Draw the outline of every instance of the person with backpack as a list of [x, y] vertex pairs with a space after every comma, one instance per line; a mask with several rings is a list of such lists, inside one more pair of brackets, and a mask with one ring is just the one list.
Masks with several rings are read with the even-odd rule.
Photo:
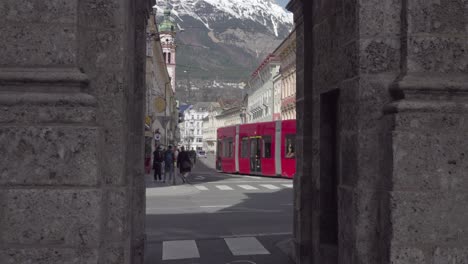
[[154, 181], [161, 181], [165, 182], [165, 177], [162, 177], [162, 163], [164, 160], [164, 154], [160, 146], [157, 146], [156, 150], [153, 153], [153, 161], [154, 177]]
[[[165, 170], [164, 175], [165, 173], [165, 179], [169, 180], [167, 181], [170, 182], [172, 181], [174, 185], [175, 184], [174, 171], [174, 164], [175, 160], [173, 151], [171, 145], [169, 145], [167, 150], [165, 151], [164, 156]], [[167, 176], [169, 173], [169, 177]]]
[[189, 153], [186, 151], [185, 151], [184, 147], [181, 147], [181, 150], [178, 155], [177, 160], [177, 167], [178, 167], [180, 171], [180, 175], [183, 182], [186, 183], [184, 182], [190, 183], [187, 178], [191, 170], [192, 164]]

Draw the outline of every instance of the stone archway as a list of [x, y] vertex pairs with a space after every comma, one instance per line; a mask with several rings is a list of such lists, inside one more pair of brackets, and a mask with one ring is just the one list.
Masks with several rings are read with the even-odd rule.
[[[398, 259], [399, 263], [447, 263], [451, 260], [465, 260], [467, 232], [465, 158], [467, 63], [466, 47], [467, 7], [463, 0], [413, 1], [370, 0], [316, 1], [292, 0], [288, 7], [294, 11], [297, 28], [297, 69], [298, 157], [298, 174], [295, 180], [295, 242], [297, 263], [389, 263]], [[0, 34], [0, 153], [0, 224], [9, 228], [0, 230], [0, 263], [21, 263], [31, 259], [42, 259], [48, 263], [66, 263], [77, 260], [82, 263], [142, 263], [144, 242], [143, 139], [145, 23], [153, 1], [139, 0], [76, 0], [72, 1], [3, 1], [0, 5]], [[337, 171], [323, 169], [334, 167], [323, 162], [325, 155], [336, 155]], [[331, 141], [339, 147], [331, 153], [322, 151]], [[324, 137], [324, 131], [339, 130], [330, 137]], [[321, 176], [335, 173], [337, 182]], [[326, 212], [327, 202], [337, 206]], [[331, 109], [337, 109], [336, 115], [325, 115]], [[338, 184], [337, 195], [332, 192]]]

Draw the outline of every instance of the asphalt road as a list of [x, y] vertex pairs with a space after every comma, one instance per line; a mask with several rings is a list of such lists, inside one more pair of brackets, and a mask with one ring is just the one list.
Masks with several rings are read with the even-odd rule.
[[214, 160], [212, 156], [197, 162], [192, 174], [189, 178], [192, 184], [182, 184], [179, 178], [176, 186], [153, 182], [151, 177], [147, 177], [147, 209], [146, 225], [147, 239], [145, 263], [150, 264], [160, 263], [165, 264], [225, 264], [287, 264], [292, 263], [287, 255], [292, 229], [292, 181], [287, 179], [256, 177], [224, 174], [214, 171]]

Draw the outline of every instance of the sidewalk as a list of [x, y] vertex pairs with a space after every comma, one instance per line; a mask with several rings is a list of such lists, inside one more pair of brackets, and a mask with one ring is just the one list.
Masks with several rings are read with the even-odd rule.
[[195, 194], [201, 192], [196, 188], [189, 184], [184, 184], [180, 178], [180, 177], [176, 176], [176, 185], [172, 185], [172, 182], [165, 181], [166, 183], [161, 182], [157, 182], [153, 180], [153, 175], [154, 171], [151, 171], [151, 174], [145, 174], [146, 190], [146, 197], [169, 196], [173, 196], [190, 195]]

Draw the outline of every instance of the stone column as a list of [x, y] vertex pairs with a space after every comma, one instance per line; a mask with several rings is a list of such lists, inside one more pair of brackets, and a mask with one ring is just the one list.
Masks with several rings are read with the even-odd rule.
[[391, 183], [387, 201], [390, 212], [388, 221], [389, 233], [388, 249], [389, 255], [384, 263], [433, 263], [437, 264], [464, 263], [468, 258], [468, 179], [467, 175], [468, 163], [468, 145], [466, 137], [468, 128], [468, 2], [461, 0], [430, 0], [424, 1], [411, 0], [402, 2], [401, 31], [401, 75], [391, 91], [395, 101], [385, 107], [386, 117], [391, 125], [389, 135], [391, 159], [388, 173], [391, 178]]
[[[468, 107], [468, 41], [468, 4], [462, 0], [352, 0], [336, 1], [316, 0], [312, 1], [292, 1], [288, 6], [294, 13], [298, 33], [297, 64], [297, 82], [298, 156], [295, 183], [295, 235], [297, 263], [402, 263], [464, 263], [468, 257], [467, 236], [468, 231], [467, 196], [467, 176], [466, 142]], [[330, 164], [336, 167], [337, 185], [330, 184]], [[336, 150], [325, 143], [335, 136]], [[330, 129], [330, 120], [335, 123], [335, 134]], [[337, 204], [333, 197], [333, 192], [337, 192]], [[337, 205], [336, 213], [328, 210]]]
[[109, 0], [81, 0], [59, 1], [7, 0], [0, 3], [0, 100], [0, 206], [0, 263], [103, 263], [141, 263], [144, 237], [144, 188], [142, 184], [143, 154], [142, 132], [144, 104], [140, 96], [144, 93], [144, 59], [139, 54], [145, 50], [141, 38], [151, 1]]
[[314, 186], [314, 175], [311, 161], [314, 157], [314, 152], [317, 153], [317, 142], [312, 129], [314, 110], [310, 105], [313, 99], [313, 90], [310, 85], [312, 82], [312, 71], [313, 55], [312, 48], [313, 44], [312, 27], [312, 6], [311, 1], [293, 0], [287, 4], [287, 9], [294, 13], [294, 22], [296, 29], [296, 39], [297, 43], [296, 50], [296, 81], [297, 85], [296, 90], [297, 127], [296, 140], [296, 174], [294, 178], [294, 219], [293, 224], [294, 242], [294, 258], [297, 263], [313, 263], [314, 255], [313, 247], [314, 213], [314, 197], [316, 194]]

